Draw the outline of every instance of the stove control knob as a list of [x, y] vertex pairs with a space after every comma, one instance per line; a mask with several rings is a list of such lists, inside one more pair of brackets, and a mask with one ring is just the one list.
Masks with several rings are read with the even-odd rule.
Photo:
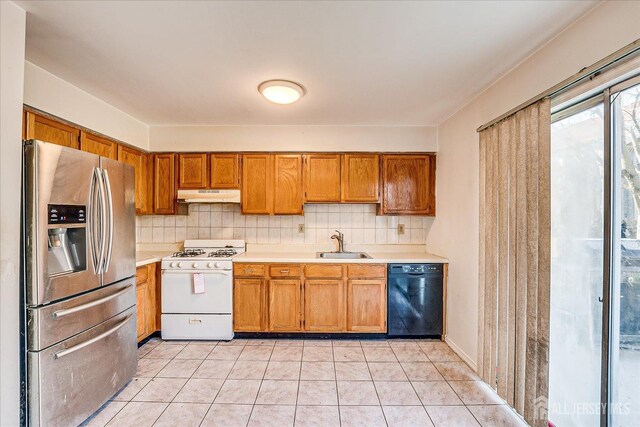
[[197, 263], [193, 263], [192, 266], [192, 267], [197, 269], [199, 266], [200, 265], [196, 262]]
[[175, 262], [171, 262], [170, 265], [171, 268], [173, 268], [177, 265], [176, 264]]
[[220, 263], [215, 263], [215, 268], [220, 268]]
[[207, 264], [208, 269], [209, 268], [213, 268], [214, 267], [214, 263], [210, 262]]
[[178, 262], [177, 265], [178, 268], [182, 268], [183, 264], [182, 262]]

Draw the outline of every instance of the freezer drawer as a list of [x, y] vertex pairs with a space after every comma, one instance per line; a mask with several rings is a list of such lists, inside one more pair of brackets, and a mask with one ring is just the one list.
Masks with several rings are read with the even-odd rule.
[[204, 293], [194, 293], [194, 272], [162, 270], [162, 314], [187, 313], [228, 314], [232, 314], [232, 272], [221, 270], [204, 272]]
[[231, 314], [218, 315], [212, 314], [162, 314], [161, 321], [162, 339], [192, 339], [215, 340], [231, 340], [233, 337], [233, 323]]
[[36, 308], [28, 308], [27, 313], [28, 341], [28, 351], [39, 351], [75, 335], [89, 328], [99, 324], [130, 307], [134, 306], [136, 302], [135, 287], [135, 278], [128, 279], [64, 301]]
[[29, 382], [28, 397], [30, 410], [28, 423], [33, 426], [67, 426], [78, 425], [95, 411], [132, 378], [137, 368], [136, 319], [134, 306], [99, 325], [40, 352], [27, 352]]

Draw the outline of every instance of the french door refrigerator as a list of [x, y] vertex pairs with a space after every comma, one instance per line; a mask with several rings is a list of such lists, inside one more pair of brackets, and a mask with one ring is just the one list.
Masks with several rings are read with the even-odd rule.
[[135, 271], [135, 233], [134, 172], [132, 167], [110, 159], [44, 142], [30, 140], [23, 143], [23, 243], [24, 305], [23, 340], [24, 354], [23, 423], [35, 426], [77, 426], [134, 377], [137, 366]]

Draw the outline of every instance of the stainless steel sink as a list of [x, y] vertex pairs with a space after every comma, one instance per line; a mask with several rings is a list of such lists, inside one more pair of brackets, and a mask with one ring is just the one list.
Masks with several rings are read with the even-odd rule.
[[336, 259], [371, 259], [371, 256], [366, 253], [362, 252], [317, 252], [317, 258]]

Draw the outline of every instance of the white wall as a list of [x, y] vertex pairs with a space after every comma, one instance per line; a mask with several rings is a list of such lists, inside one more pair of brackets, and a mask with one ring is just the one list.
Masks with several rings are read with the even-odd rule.
[[278, 151], [418, 151], [433, 152], [438, 150], [436, 127], [353, 126], [150, 126], [150, 148], [154, 151]]
[[148, 126], [144, 123], [39, 67], [27, 61], [25, 61], [24, 103], [38, 109], [111, 137], [143, 149], [148, 149], [149, 133]]
[[20, 281], [19, 276], [20, 202], [21, 150], [23, 83], [25, 50], [25, 33], [26, 17], [25, 12], [13, 3], [2, 1], [0, 5], [0, 233], [0, 332], [0, 426], [18, 426], [20, 417], [20, 384], [19, 367], [20, 361], [19, 320], [20, 302], [19, 297]]
[[478, 300], [478, 209], [479, 167], [477, 127], [485, 123], [592, 64], [639, 38], [640, 34], [640, 2], [621, 2], [604, 2], [531, 56], [438, 127], [438, 145], [437, 192], [438, 214], [427, 236], [427, 246], [429, 250], [447, 256], [450, 261], [447, 316], [448, 314], [448, 341], [472, 361], [477, 360]]

